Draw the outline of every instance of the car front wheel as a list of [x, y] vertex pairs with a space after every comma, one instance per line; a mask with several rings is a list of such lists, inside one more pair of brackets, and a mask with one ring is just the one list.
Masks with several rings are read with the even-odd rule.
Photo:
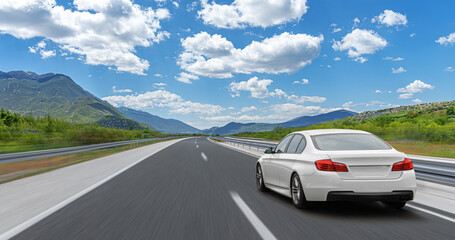
[[263, 175], [261, 166], [258, 164], [257, 163], [256, 172], [256, 184], [259, 191], [264, 192], [268, 191], [269, 190], [265, 187]]

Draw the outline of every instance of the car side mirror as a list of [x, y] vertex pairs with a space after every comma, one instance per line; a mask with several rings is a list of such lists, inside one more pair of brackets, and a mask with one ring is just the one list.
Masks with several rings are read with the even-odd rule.
[[273, 149], [273, 147], [268, 147], [265, 151], [266, 154], [271, 154], [275, 153]]

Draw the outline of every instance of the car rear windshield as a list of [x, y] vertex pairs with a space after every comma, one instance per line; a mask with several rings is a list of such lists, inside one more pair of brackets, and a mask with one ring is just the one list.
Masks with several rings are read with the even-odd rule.
[[355, 150], [387, 150], [392, 148], [381, 139], [375, 135], [369, 134], [355, 134], [330, 134], [318, 135], [312, 136], [313, 143], [317, 149], [325, 151], [332, 151]]

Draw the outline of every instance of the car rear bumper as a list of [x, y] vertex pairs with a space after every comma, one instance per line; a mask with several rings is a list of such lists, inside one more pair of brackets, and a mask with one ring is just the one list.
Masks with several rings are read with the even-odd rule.
[[400, 201], [400, 202], [412, 200], [414, 196], [413, 191], [397, 191], [382, 193], [356, 193], [352, 191], [334, 191], [327, 194], [327, 201], [387, 201], [391, 202]]

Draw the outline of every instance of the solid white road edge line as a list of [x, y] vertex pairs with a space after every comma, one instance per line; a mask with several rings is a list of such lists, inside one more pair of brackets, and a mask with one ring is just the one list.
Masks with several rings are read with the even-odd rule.
[[203, 161], [208, 161], [208, 160], [207, 156], [203, 153], [205, 152], [201, 152], [201, 157], [205, 160]]
[[276, 240], [276, 238], [273, 234], [262, 222], [248, 206], [239, 195], [237, 192], [231, 191], [230, 192], [232, 198], [240, 209], [262, 238], [262, 239], [269, 240]]
[[411, 208], [413, 208], [420, 211], [433, 215], [441, 218], [452, 222], [455, 223], [455, 219], [432, 211], [422, 208], [412, 205], [411, 206], [408, 202], [407, 206]]
[[0, 236], [0, 240], [9, 239], [13, 237], [23, 231], [42, 220], [48, 216], [61, 209], [77, 199], [81, 197], [89, 192], [105, 183], [118, 175], [132, 167], [142, 161], [153, 155], [152, 154], [137, 161], [123, 168], [109, 176], [96, 183], [61, 202], [45, 211], [26, 221], [7, 231]]

